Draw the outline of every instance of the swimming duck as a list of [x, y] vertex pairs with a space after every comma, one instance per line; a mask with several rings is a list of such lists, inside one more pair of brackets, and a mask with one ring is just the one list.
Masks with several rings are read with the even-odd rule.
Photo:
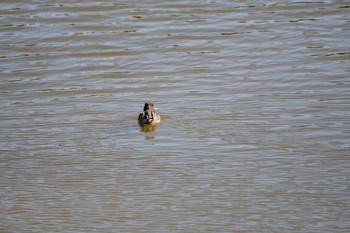
[[159, 114], [155, 112], [155, 107], [153, 102], [149, 101], [146, 101], [144, 105], [143, 112], [140, 113], [138, 117], [138, 121], [139, 125], [143, 126], [146, 125], [153, 125], [158, 124], [161, 122], [161, 118]]

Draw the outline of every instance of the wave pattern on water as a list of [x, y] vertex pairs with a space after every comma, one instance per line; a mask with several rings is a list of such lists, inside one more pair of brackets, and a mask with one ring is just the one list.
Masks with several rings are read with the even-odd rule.
[[[350, 227], [349, 198], [350, 105], [349, 53], [349, 5], [342, 1], [286, 1], [282, 2], [250, 1], [126, 1], [97, 1], [83, 4], [79, 1], [5, 1], [0, 2], [0, 81], [1, 87], [0, 184], [1, 232], [90, 232], [122, 231], [126, 232], [347, 232]], [[137, 116], [146, 100], [154, 101], [164, 119], [155, 132], [142, 133], [137, 124]]]

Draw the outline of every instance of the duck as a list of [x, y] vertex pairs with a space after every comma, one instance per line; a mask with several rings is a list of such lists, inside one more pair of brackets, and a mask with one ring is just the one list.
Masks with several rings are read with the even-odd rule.
[[144, 105], [143, 112], [140, 113], [138, 117], [138, 122], [140, 126], [152, 125], [156, 125], [160, 123], [161, 122], [161, 118], [159, 114], [156, 112], [154, 111], [156, 110], [155, 107], [154, 103], [150, 101], [146, 101]]

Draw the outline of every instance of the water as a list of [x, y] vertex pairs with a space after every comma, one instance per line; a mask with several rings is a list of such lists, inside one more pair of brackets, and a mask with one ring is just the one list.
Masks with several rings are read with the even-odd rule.
[[[90, 3], [75, 1], [1, 1], [0, 20], [1, 127], [0, 186], [1, 232], [326, 232], [348, 232], [350, 228], [349, 156], [350, 146], [349, 11], [350, 5], [345, 1], [187, 1], [97, 1]], [[146, 100], [153, 100], [164, 120], [154, 132], [142, 132], [137, 124], [137, 116]]]

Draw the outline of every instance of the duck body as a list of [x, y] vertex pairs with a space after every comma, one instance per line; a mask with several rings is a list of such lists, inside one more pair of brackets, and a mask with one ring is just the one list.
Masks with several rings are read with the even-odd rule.
[[138, 122], [140, 126], [149, 125], [153, 125], [158, 124], [161, 122], [161, 118], [159, 114], [156, 111], [155, 113], [155, 108], [154, 104], [150, 101], [146, 101], [144, 105], [143, 112], [140, 113], [138, 117]]

